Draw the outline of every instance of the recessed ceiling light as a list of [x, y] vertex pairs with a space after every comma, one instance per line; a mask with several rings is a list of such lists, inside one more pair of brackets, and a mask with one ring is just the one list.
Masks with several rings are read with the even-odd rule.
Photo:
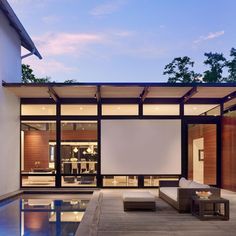
[[81, 110], [83, 110], [83, 107], [78, 108]]

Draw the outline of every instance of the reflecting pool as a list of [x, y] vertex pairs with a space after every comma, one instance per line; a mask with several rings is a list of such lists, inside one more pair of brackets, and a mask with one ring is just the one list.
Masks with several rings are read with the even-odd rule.
[[26, 236], [30, 235], [37, 236], [73, 236], [75, 233], [83, 217], [87, 205], [90, 199], [90, 195], [68, 195], [70, 196], [62, 195], [53, 195], [49, 194], [45, 195], [26, 195], [28, 194], [0, 203], [0, 235], [3, 236]]

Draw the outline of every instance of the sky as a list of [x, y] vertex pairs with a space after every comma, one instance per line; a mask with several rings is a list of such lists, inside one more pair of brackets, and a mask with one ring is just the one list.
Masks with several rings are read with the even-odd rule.
[[[30, 65], [37, 77], [50, 76], [54, 81], [61, 82], [68, 79], [73, 79], [79, 82], [165, 82], [168, 78], [163, 75], [164, 67], [176, 57], [183, 56], [189, 56], [195, 63], [194, 70], [201, 73], [207, 69], [203, 64], [205, 52], [217, 52], [224, 53], [225, 57], [229, 59], [229, 52], [232, 47], [236, 47], [236, 23], [235, 18], [236, 0], [102, 0], [8, 0], [10, 4], [42, 55], [42, 60], [32, 56], [25, 59], [21, 62]], [[26, 50], [22, 50], [22, 54], [26, 54]]]

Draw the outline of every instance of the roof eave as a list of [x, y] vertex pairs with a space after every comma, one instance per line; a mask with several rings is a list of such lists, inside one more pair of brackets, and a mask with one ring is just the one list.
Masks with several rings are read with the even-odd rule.
[[42, 57], [38, 50], [34, 44], [32, 40], [23, 26], [18, 18], [9, 4], [6, 0], [0, 0], [0, 8], [9, 21], [11, 26], [15, 29], [20, 38], [21, 41], [21, 45], [35, 55], [40, 59], [42, 59]]

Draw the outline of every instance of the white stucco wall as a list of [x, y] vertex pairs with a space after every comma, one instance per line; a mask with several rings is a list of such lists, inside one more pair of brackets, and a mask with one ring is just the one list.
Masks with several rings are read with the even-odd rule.
[[9, 82], [20, 82], [21, 74], [21, 45], [20, 40], [17, 34], [14, 29], [10, 26], [8, 21], [0, 9], [0, 195], [3, 195], [19, 189], [19, 164], [20, 142], [20, 124], [19, 120], [20, 112], [20, 106], [19, 99], [14, 95], [6, 89], [2, 87], [2, 80]]

